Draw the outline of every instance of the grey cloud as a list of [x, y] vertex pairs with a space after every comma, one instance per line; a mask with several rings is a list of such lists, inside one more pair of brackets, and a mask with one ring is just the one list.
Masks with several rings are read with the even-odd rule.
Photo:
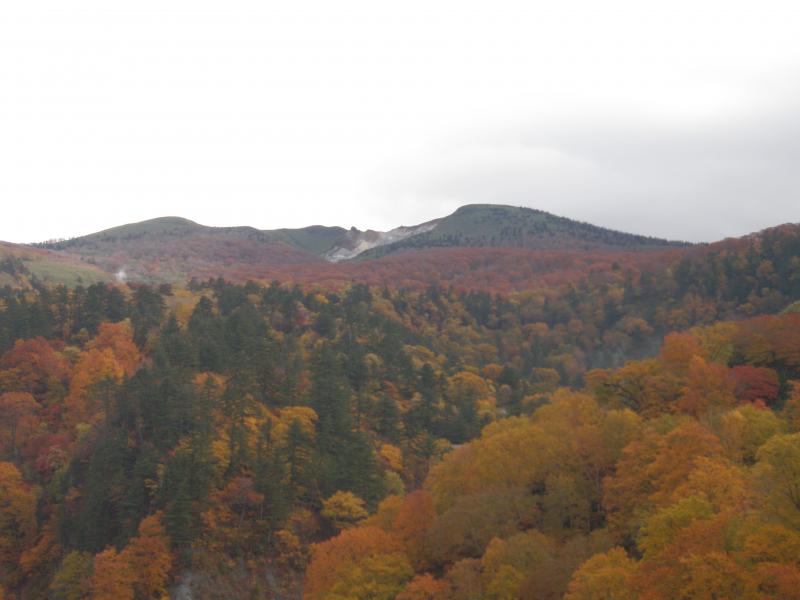
[[617, 229], [669, 238], [704, 242], [741, 235], [782, 223], [800, 221], [800, 92], [735, 115], [708, 115], [701, 119], [668, 120], [633, 114], [588, 114], [527, 119], [473, 132], [377, 174], [373, 182], [376, 195], [393, 211], [400, 207], [402, 215], [443, 213], [465, 203], [500, 203], [527, 206]]

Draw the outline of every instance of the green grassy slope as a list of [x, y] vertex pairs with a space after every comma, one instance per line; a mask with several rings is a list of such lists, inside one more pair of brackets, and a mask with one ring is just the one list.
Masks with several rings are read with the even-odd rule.
[[53, 284], [76, 285], [88, 285], [99, 282], [110, 281], [114, 278], [92, 263], [60, 253], [33, 247], [0, 242], [0, 286], [7, 285], [14, 287], [29, 287], [32, 280], [36, 279]]

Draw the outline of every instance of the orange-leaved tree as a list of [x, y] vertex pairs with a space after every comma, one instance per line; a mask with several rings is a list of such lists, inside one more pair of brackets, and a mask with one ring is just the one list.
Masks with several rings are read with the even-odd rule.
[[7, 392], [0, 395], [0, 422], [6, 425], [8, 433], [8, 441], [6, 446], [10, 451], [11, 456], [15, 459], [18, 457], [18, 428], [21, 420], [32, 417], [39, 406], [33, 395], [27, 392]]
[[19, 561], [23, 551], [33, 543], [36, 533], [36, 500], [34, 495], [23, 482], [20, 472], [13, 464], [6, 462], [0, 462], [0, 570], [5, 572], [6, 583], [16, 584], [21, 576]]
[[374, 591], [367, 597], [390, 600], [396, 596], [414, 573], [404, 553], [401, 542], [393, 535], [377, 527], [361, 527], [345, 530], [336, 537], [313, 546], [311, 562], [306, 572], [304, 595], [305, 600], [320, 600], [330, 597], [335, 593], [342, 593], [342, 597], [360, 598], [357, 590], [371, 583]]
[[407, 495], [400, 506], [391, 528], [404, 545], [410, 560], [415, 567], [420, 567], [426, 564], [427, 560], [426, 535], [436, 517], [432, 495], [427, 490], [417, 490]]
[[138, 529], [138, 535], [131, 540], [121, 554], [122, 558], [130, 565], [134, 578], [134, 588], [137, 598], [147, 599], [163, 597], [166, 593], [165, 588], [172, 564], [172, 556], [170, 550], [170, 541], [161, 522], [161, 514], [157, 513], [142, 520]]
[[134, 585], [136, 578], [130, 565], [123, 555], [118, 553], [113, 547], [109, 547], [95, 556], [93, 573], [91, 581], [91, 596], [93, 600], [134, 600]]
[[636, 568], [636, 563], [628, 557], [624, 550], [618, 547], [612, 549], [605, 553], [595, 555], [583, 564], [573, 575], [569, 585], [565, 600], [593, 600], [599, 598], [607, 600], [633, 600], [637, 597], [632, 585], [631, 577]]

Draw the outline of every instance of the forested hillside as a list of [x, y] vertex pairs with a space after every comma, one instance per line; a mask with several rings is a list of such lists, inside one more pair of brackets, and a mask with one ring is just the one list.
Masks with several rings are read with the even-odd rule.
[[403, 250], [438, 247], [510, 247], [546, 250], [571, 248], [585, 250], [636, 248], [640, 249], [687, 245], [660, 239], [620, 232], [556, 216], [543, 211], [521, 207], [481, 204], [474, 204], [461, 207], [452, 214], [436, 221], [433, 229], [394, 243], [381, 246], [363, 253], [363, 257], [376, 257]]
[[[81, 599], [220, 598], [397, 599], [794, 598], [800, 589], [800, 311], [800, 229], [788, 225], [737, 241], [665, 252], [641, 261], [618, 255], [576, 259], [571, 271], [554, 264], [545, 278], [520, 269], [512, 284], [470, 286], [469, 263], [512, 254], [470, 254], [465, 263], [437, 262], [453, 276], [401, 276], [424, 262], [371, 273], [371, 278], [234, 283], [216, 277], [172, 285], [114, 284], [55, 286], [35, 278], [0, 289], [0, 584], [4, 597]], [[532, 262], [553, 256], [528, 254]]]

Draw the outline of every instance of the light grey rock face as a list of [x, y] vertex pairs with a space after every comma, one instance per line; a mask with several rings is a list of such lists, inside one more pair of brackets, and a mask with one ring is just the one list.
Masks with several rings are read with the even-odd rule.
[[324, 255], [325, 259], [331, 262], [338, 262], [355, 258], [364, 252], [373, 248], [394, 243], [416, 235], [429, 232], [436, 228], [437, 223], [428, 223], [413, 227], [399, 227], [386, 232], [370, 231], [348, 231], [348, 242], [346, 246], [341, 245], [333, 248]]
[[[267, 597], [276, 600], [302, 600], [302, 578], [292, 577], [287, 580], [280, 580], [280, 575], [276, 575], [270, 567], [256, 572], [250, 572], [241, 565], [235, 571], [240, 583], [251, 581], [254, 574], [256, 579], [260, 581]], [[169, 589], [169, 599], [174, 600], [194, 600], [198, 597], [209, 597], [209, 590], [202, 591], [213, 578], [209, 578], [207, 573], [195, 571], [189, 571], [182, 574], [178, 583]], [[229, 594], [219, 598], [232, 598]], [[194, 596], [197, 589], [198, 596]]]
[[187, 573], [175, 587], [170, 595], [173, 600], [193, 600], [192, 587], [193, 577], [193, 573]]

